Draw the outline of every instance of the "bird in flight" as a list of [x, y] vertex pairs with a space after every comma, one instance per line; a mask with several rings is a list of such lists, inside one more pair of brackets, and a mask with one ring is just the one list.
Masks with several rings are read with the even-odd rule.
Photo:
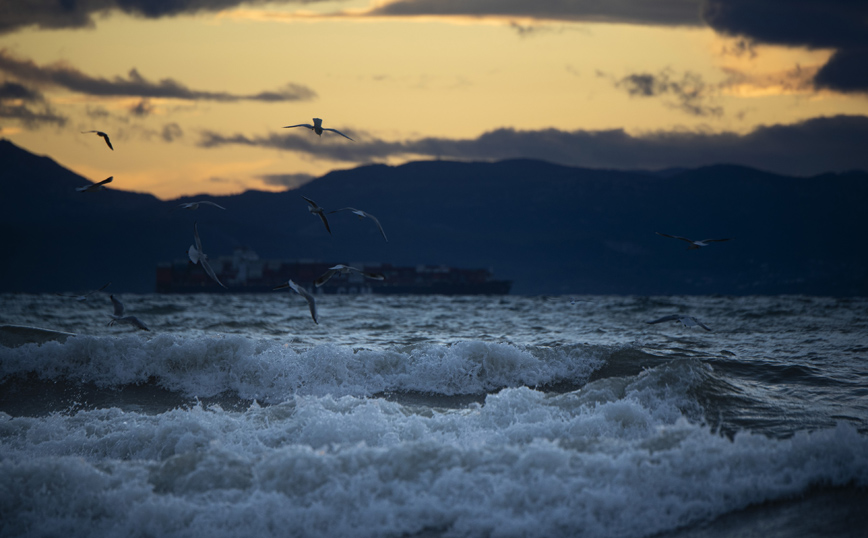
[[695, 318], [696, 317], [673, 314], [674, 315], [668, 315], [652, 321], [647, 321], [648, 324], [653, 324], [670, 321], [678, 321], [685, 327], [690, 327], [699, 326], [708, 331], [712, 330], [700, 321]]
[[82, 133], [96, 133], [98, 137], [99, 136], [102, 137], [110, 149], [113, 150], [113, 147], [111, 143], [108, 135], [104, 132], [96, 130], [92, 130], [88, 131], [82, 131]]
[[698, 249], [702, 247], [708, 246], [708, 243], [715, 242], [722, 242], [731, 240], [734, 238], [714, 239], [707, 239], [696, 241], [684, 237], [671, 235], [658, 232], [654, 232], [658, 235], [665, 237], [677, 239], [690, 243], [690, 247], [689, 245], [687, 250]]
[[275, 290], [290, 288], [301, 296], [307, 301], [312, 318], [316, 325], [318, 322], [318, 318], [316, 305], [314, 297], [303, 287], [300, 286], [290, 279], [287, 283], [281, 285], [272, 289]]
[[315, 286], [320, 287], [332, 277], [336, 274], [347, 274], [353, 272], [361, 274], [367, 278], [378, 280], [384, 280], [385, 278], [384, 274], [376, 273], [366, 272], [359, 269], [341, 264], [339, 264], [330, 268], [322, 275], [315, 280]]
[[106, 189], [104, 185], [113, 182], [113, 176], [112, 176], [98, 183], [76, 188], [76, 191], [81, 192], [94, 192]]
[[323, 209], [317, 203], [310, 199], [302, 196], [309, 204], [308, 210], [313, 214], [318, 215], [327, 230], [330, 235], [331, 233], [330, 228], [326, 217]]
[[352, 141], [355, 141], [346, 135], [335, 129], [322, 127], [322, 119], [318, 118], [313, 118], [314, 125], [306, 124], [300, 124], [289, 126], [284, 126], [283, 128], [305, 127], [309, 129], [314, 131], [317, 135], [321, 136], [324, 131], [330, 131], [338, 134]]
[[91, 291], [81, 295], [69, 295], [65, 294], [55, 293], [55, 295], [63, 297], [67, 297], [76, 299], [78, 301], [83, 301], [88, 299], [92, 295], [101, 291], [107, 287], [112, 283], [110, 282], [104, 285], [100, 288], [96, 290]]
[[350, 211], [355, 214], [360, 218], [358, 219], [366, 218], [370, 218], [377, 226], [383, 237], [388, 244], [388, 240], [382, 226], [377, 218], [370, 214], [364, 211], [350, 207], [345, 207], [347, 208], [343, 208], [329, 212], [330, 214], [342, 211]]
[[218, 208], [225, 211], [225, 207], [220, 206], [220, 205], [210, 201], [206, 201], [202, 201], [182, 203], [175, 209], [180, 209], [197, 210], [200, 205], [210, 205]]
[[112, 317], [113, 319], [107, 325], [112, 326], [117, 323], [130, 325], [142, 330], [149, 331], [149, 329], [137, 318], [133, 316], [124, 316], [125, 308], [121, 302], [112, 295], [109, 295], [114, 307], [114, 313]]
[[193, 263], [199, 263], [210, 277], [221, 286], [226, 289], [228, 289], [218, 278], [208, 262], [208, 256], [203, 252], [200, 238], [198, 232], [197, 225], [194, 221], [194, 237], [195, 245], [191, 245], [188, 250], [188, 256]]

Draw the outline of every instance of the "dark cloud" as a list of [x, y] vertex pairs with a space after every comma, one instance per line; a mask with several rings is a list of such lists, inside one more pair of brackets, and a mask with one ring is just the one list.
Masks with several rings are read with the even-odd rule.
[[658, 25], [701, 25], [700, 12], [700, 0], [671, 0], [654, 2], [642, 0], [599, 1], [563, 0], [397, 0], [376, 7], [365, 14], [377, 16], [493, 16], [567, 21], [610, 22]]
[[269, 185], [286, 187], [288, 190], [297, 188], [309, 182], [314, 179], [313, 175], [301, 173], [297, 173], [293, 174], [268, 174], [259, 176], [265, 184]]
[[32, 61], [17, 59], [8, 54], [5, 49], [0, 49], [0, 71], [17, 79], [38, 85], [61, 87], [79, 93], [100, 96], [129, 96], [147, 98], [171, 98], [187, 100], [209, 100], [223, 102], [233, 102], [243, 100], [250, 100], [271, 102], [276, 101], [312, 100], [317, 94], [305, 86], [290, 84], [276, 91], [249, 95], [241, 95], [224, 92], [214, 92], [194, 90], [171, 78], [162, 79], [158, 82], [149, 81], [135, 69], [131, 69], [126, 78], [116, 76], [112, 79], [93, 77], [67, 65], [57, 64], [49, 66], [39, 66]]
[[113, 11], [119, 11], [130, 15], [148, 18], [156, 18], [204, 12], [215, 12], [236, 7], [242, 4], [247, 5], [269, 3], [274, 4], [311, 3], [319, 0], [0, 0], [0, 33], [9, 32], [25, 27], [34, 26], [42, 29], [89, 28], [95, 26], [94, 15], [103, 15]]
[[266, 136], [249, 138], [243, 135], [226, 136], [212, 132], [204, 132], [198, 145], [212, 148], [233, 144], [273, 148], [303, 153], [330, 160], [363, 163], [394, 157], [445, 158], [463, 160], [499, 160], [511, 158], [534, 158], [562, 164], [596, 168], [633, 169], [661, 169], [675, 167], [692, 167], [721, 163], [739, 164], [791, 175], [805, 175], [854, 169], [868, 170], [868, 152], [864, 151], [868, 138], [868, 116], [836, 116], [827, 118], [817, 118], [791, 125], [761, 126], [749, 134], [664, 131], [633, 136], [620, 129], [596, 131], [562, 131], [554, 129], [523, 131], [500, 129], [486, 133], [475, 139], [426, 138], [408, 141], [389, 142], [380, 140], [367, 140], [357, 135], [357, 143], [329, 143], [309, 137], [273, 133]]
[[45, 124], [53, 124], [57, 126], [63, 126], [67, 122], [67, 118], [53, 110], [39, 91], [16, 82], [5, 81], [0, 86], [0, 118], [17, 121], [21, 123], [26, 129], [34, 129]]
[[130, 108], [130, 112], [135, 116], [140, 117], [145, 117], [149, 115], [153, 112], [154, 108], [150, 101], [146, 99], [141, 99], [137, 104]]
[[164, 125], [161, 134], [162, 139], [167, 142], [172, 142], [184, 136], [181, 127], [175, 122]]
[[675, 102], [667, 102], [667, 105], [695, 116], [720, 116], [724, 113], [721, 107], [706, 104], [712, 90], [700, 75], [686, 70], [679, 79], [673, 79], [671, 71], [664, 70], [656, 74], [644, 73], [630, 74], [617, 80], [601, 71], [597, 75], [612, 78], [615, 86], [626, 90], [631, 96], [646, 97], [674, 96]]
[[868, 92], [868, 1], [859, 0], [706, 0], [702, 12], [703, 19], [717, 31], [729, 35], [746, 37], [760, 43], [836, 49], [836, 53], [814, 78], [816, 86], [844, 92]]

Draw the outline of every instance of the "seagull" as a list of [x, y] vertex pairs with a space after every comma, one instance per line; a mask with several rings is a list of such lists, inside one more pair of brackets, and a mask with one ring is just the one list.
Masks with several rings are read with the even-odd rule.
[[690, 327], [699, 326], [708, 331], [712, 330], [700, 321], [693, 317], [673, 314], [651, 321], [647, 321], [648, 324], [654, 324], [669, 321], [678, 321], [685, 327]]
[[314, 297], [303, 287], [300, 286], [290, 279], [287, 283], [281, 285], [272, 289], [275, 290], [290, 288], [301, 296], [307, 301], [312, 318], [316, 325], [318, 324], [317, 311]]
[[658, 232], [654, 232], [658, 235], [665, 237], [678, 239], [692, 244], [688, 248], [688, 250], [697, 249], [703, 247], [708, 246], [708, 243], [715, 242], [722, 242], [730, 240], [734, 238], [716, 239], [707, 239], [696, 241], [680, 236], [676, 236], [665, 234]]
[[369, 218], [376, 224], [384, 238], [388, 244], [388, 240], [384, 231], [380, 223], [377, 218], [370, 214], [364, 211], [350, 207], [344, 208], [328, 212], [331, 214], [342, 211], [350, 211], [355, 214], [358, 215], [359, 219], [365, 218]]
[[326, 283], [330, 278], [336, 274], [347, 274], [353, 272], [359, 273], [370, 279], [379, 280], [384, 280], [385, 278], [384, 274], [366, 272], [359, 269], [341, 264], [338, 264], [328, 269], [325, 273], [315, 280], [315, 286], [319, 287]]
[[98, 183], [76, 188], [76, 191], [81, 192], [94, 192], [106, 189], [105, 188], [104, 185], [113, 181], [113, 176], [112, 176]]
[[200, 264], [208, 275], [223, 288], [228, 289], [218, 278], [208, 262], [208, 256], [203, 252], [200, 238], [198, 232], [197, 225], [194, 221], [194, 235], [195, 245], [190, 246], [187, 252], [190, 259], [193, 263], [200, 263]]
[[78, 301], [82, 301], [87, 300], [89, 296], [99, 292], [109, 286], [112, 283], [110, 282], [100, 288], [96, 290], [91, 291], [82, 295], [70, 295], [55, 293], [55, 295], [63, 297], [75, 298]]
[[139, 319], [133, 316], [124, 316], [125, 308], [121, 302], [112, 295], [109, 295], [114, 306], [114, 313], [112, 317], [113, 319], [107, 325], [112, 326], [116, 323], [131, 325], [139, 329], [149, 331], [149, 330]]
[[284, 128], [305, 127], [309, 129], [314, 131], [317, 135], [321, 136], [324, 131], [331, 131], [336, 133], [352, 141], [354, 141], [353, 139], [335, 129], [327, 128], [322, 128], [322, 119], [318, 118], [313, 118], [314, 125], [306, 124], [300, 124], [289, 126], [282, 127]]
[[331, 233], [329, 225], [323, 209], [319, 206], [312, 200], [303, 196], [302, 196], [309, 204], [308, 210], [313, 214], [318, 215], [322, 221], [331, 236]]
[[220, 205], [210, 201], [198, 201], [194, 202], [183, 203], [179, 204], [176, 209], [183, 209], [194, 210], [198, 209], [200, 205], [210, 205], [218, 208], [225, 211], [225, 207], [220, 206]]
[[82, 131], [82, 133], [96, 133], [96, 134], [104, 139], [109, 148], [113, 150], [113, 147], [111, 143], [108, 135], [104, 132], [96, 130], [91, 130], [89, 131]]

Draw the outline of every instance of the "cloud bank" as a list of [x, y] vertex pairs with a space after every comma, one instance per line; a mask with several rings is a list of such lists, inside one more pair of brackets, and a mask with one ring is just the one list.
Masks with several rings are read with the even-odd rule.
[[801, 176], [856, 169], [868, 170], [868, 152], [864, 151], [868, 137], [868, 116], [842, 116], [810, 119], [796, 124], [763, 126], [747, 134], [664, 131], [632, 136], [621, 129], [590, 131], [583, 130], [565, 131], [554, 129], [523, 131], [505, 128], [487, 132], [474, 139], [425, 138], [405, 141], [384, 141], [355, 135], [358, 142], [334, 143], [295, 134], [272, 133], [263, 136], [225, 135], [211, 131], [201, 133], [198, 145], [207, 149], [229, 145], [245, 145], [297, 152], [328, 160], [361, 163], [394, 158], [444, 158], [460, 160], [498, 160], [514, 158], [533, 158], [572, 166], [619, 169], [662, 169], [676, 167], [694, 167], [721, 163], [738, 164], [784, 174]]
[[728, 35], [746, 37], [760, 43], [813, 48], [828, 48], [836, 51], [830, 60], [815, 76], [814, 83], [817, 87], [843, 92], [855, 92], [868, 93], [868, 2], [859, 0], [705, 0], [702, 12], [703, 19], [716, 31]]
[[288, 84], [279, 90], [247, 95], [234, 94], [227, 92], [218, 92], [194, 90], [171, 78], [166, 78], [156, 82], [146, 79], [135, 69], [131, 69], [126, 77], [117, 76], [111, 79], [90, 76], [71, 66], [60, 64], [40, 66], [32, 61], [15, 58], [4, 49], [0, 49], [0, 71], [18, 80], [41, 86], [50, 86], [63, 88], [77, 93], [98, 96], [157, 98], [172, 98], [186, 100], [206, 100], [224, 102], [232, 102], [244, 100], [268, 102], [310, 100], [317, 96], [312, 89], [302, 85]]
[[91, 28], [95, 26], [95, 16], [117, 11], [130, 15], [151, 19], [182, 15], [189, 15], [206, 12], [216, 12], [237, 7], [242, 4], [248, 5], [265, 4], [306, 4], [324, 0], [0, 0], [0, 33], [7, 33], [26, 27], [35, 26], [41, 29], [60, 29]]
[[26, 129], [34, 129], [46, 124], [52, 124], [60, 127], [66, 124], [67, 118], [54, 111], [45, 100], [43, 95], [39, 91], [16, 82], [5, 81], [0, 84], [0, 118], [19, 121]]
[[560, 0], [395, 0], [378, 6], [366, 12], [367, 16], [468, 16], [477, 17], [490, 16], [539, 19], [545, 20], [600, 22], [676, 26], [681, 25], [697, 26], [702, 24], [700, 17], [700, 0], [672, 0], [653, 2], [645, 0], [622, 0], [600, 1]]

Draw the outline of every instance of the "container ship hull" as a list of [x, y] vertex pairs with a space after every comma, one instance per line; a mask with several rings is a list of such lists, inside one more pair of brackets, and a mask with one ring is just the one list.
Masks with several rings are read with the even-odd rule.
[[260, 260], [252, 251], [238, 251], [232, 256], [209, 261], [218, 277], [229, 289], [222, 288], [209, 277], [200, 266], [187, 260], [161, 263], [157, 266], [155, 291], [159, 293], [265, 293], [290, 279], [318, 294], [382, 294], [507, 295], [513, 283], [507, 280], [496, 280], [491, 269], [466, 269], [442, 266], [399, 267], [388, 264], [349, 264], [365, 272], [383, 275], [383, 280], [374, 280], [357, 273], [337, 274], [318, 288], [312, 283], [336, 264], [313, 261]]

